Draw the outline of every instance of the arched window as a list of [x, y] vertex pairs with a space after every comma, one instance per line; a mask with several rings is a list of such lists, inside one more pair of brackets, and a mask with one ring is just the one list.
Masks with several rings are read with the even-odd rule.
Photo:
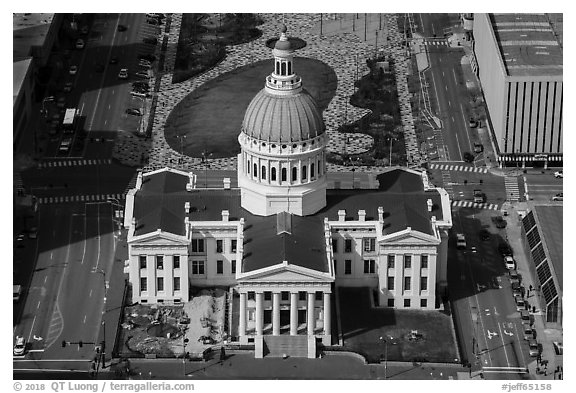
[[251, 163], [249, 159], [247, 162], [247, 173], [250, 174], [250, 167]]
[[257, 178], [258, 177], [257, 172], [257, 165], [255, 162], [253, 165], [253, 176]]
[[276, 181], [276, 168], [274, 167], [271, 168], [271, 173], [270, 180], [272, 181]]
[[277, 60], [275, 63], [275, 73], [278, 74], [279, 74], [279, 63]]
[[286, 75], [286, 63], [282, 62], [281, 65], [281, 75]]
[[263, 165], [261, 168], [261, 177], [262, 179], [266, 179], [266, 167]]
[[319, 159], [318, 161], [318, 175], [319, 177], [322, 173], [321, 174], [322, 170], [321, 162]]
[[307, 167], [308, 166], [304, 165], [302, 167], [302, 172], [301, 176], [302, 180], [306, 180], [307, 178]]
[[286, 168], [282, 168], [281, 171], [281, 181], [283, 181], [283, 182], [287, 181], [287, 170]]
[[311, 167], [310, 170], [311, 174], [311, 178], [312, 180], [315, 176], [316, 175], [315, 170], [315, 164], [313, 163], [311, 163]]
[[293, 182], [297, 181], [297, 169], [298, 168], [294, 167], [292, 169], [292, 180]]
[[292, 73], [292, 71], [291, 62], [288, 62], [288, 75], [291, 75]]

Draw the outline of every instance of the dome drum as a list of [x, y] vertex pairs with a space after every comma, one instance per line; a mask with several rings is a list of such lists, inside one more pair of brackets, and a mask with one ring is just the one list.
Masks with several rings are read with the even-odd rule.
[[318, 150], [324, 149], [329, 140], [329, 139], [325, 133], [315, 138], [291, 143], [282, 143], [270, 142], [250, 137], [243, 133], [239, 136], [239, 141], [243, 149], [256, 153], [269, 155], [282, 156], [295, 156], [299, 154], [303, 154], [312, 153]]

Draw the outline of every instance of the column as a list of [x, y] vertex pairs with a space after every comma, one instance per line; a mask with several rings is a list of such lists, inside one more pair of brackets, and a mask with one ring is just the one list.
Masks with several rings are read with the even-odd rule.
[[296, 335], [298, 334], [297, 330], [298, 326], [298, 310], [297, 306], [298, 302], [298, 292], [291, 292], [290, 297], [290, 335]]
[[241, 291], [240, 296], [240, 300], [239, 313], [240, 311], [239, 320], [239, 336], [242, 336], [241, 337], [246, 335], [246, 309], [247, 297], [247, 293]]
[[326, 335], [330, 335], [331, 333], [331, 323], [330, 325], [331, 319], [331, 307], [331, 300], [330, 302], [331, 293], [325, 292], [323, 294], [323, 310], [324, 322], [323, 320], [324, 328], [324, 334]]
[[260, 337], [263, 333], [263, 292], [259, 291], [261, 292], [256, 292], [256, 310], [255, 314], [256, 320], [255, 322], [256, 326], [256, 335]]
[[272, 310], [273, 316], [273, 335], [279, 335], [280, 333], [280, 292], [273, 292], [273, 312]]
[[314, 333], [314, 310], [315, 292], [308, 292], [307, 295], [307, 334], [309, 335], [313, 335]]

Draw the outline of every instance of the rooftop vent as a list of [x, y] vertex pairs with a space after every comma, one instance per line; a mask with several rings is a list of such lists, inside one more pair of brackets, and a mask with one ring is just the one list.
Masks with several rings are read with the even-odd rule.
[[282, 233], [292, 234], [291, 231], [292, 227], [291, 218], [291, 214], [285, 211], [277, 213], [277, 235], [284, 234]]

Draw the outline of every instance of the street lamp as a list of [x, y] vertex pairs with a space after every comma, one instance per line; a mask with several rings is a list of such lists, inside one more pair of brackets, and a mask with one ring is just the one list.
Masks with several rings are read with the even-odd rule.
[[386, 337], [386, 338], [381, 336], [380, 339], [382, 341], [385, 343], [385, 353], [384, 358], [385, 362], [384, 369], [384, 373], [385, 381], [387, 378], [387, 370], [388, 350], [388, 341], [390, 341], [392, 345], [395, 345], [396, 343], [393, 337]]
[[183, 359], [182, 363], [183, 367], [183, 376], [186, 376], [185, 362], [186, 360], [186, 345], [189, 341], [189, 340], [184, 334], [183, 339], [183, 355], [182, 359]]
[[102, 368], [105, 369], [105, 345], [106, 341], [105, 332], [105, 320], [104, 318], [106, 310], [106, 298], [107, 294], [108, 284], [106, 280], [106, 272], [102, 269], [95, 267], [92, 269], [92, 273], [98, 273], [102, 275], [104, 292], [103, 299], [103, 305], [101, 322], [103, 330], [103, 337], [100, 356], [102, 360]]
[[[107, 202], [111, 203], [111, 204], [120, 208], [124, 207], [123, 206], [119, 201], [117, 198], [109, 197], [107, 200]], [[116, 219], [115, 221], [115, 216], [113, 216], [113, 220], [118, 226], [118, 236], [120, 236], [121, 232], [121, 225], [122, 227], [121, 221], [119, 216], [117, 221]]]

